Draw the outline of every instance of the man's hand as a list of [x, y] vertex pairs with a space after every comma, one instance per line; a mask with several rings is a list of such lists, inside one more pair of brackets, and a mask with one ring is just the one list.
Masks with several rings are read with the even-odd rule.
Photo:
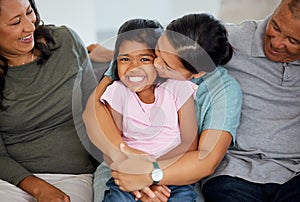
[[103, 63], [111, 61], [113, 58], [114, 51], [108, 49], [104, 47], [99, 44], [95, 43], [97, 44], [91, 44], [87, 46], [87, 49], [89, 53], [90, 59], [95, 62], [98, 62]]

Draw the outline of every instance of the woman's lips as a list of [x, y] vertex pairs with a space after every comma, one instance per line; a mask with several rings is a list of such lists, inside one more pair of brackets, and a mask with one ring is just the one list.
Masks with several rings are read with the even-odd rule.
[[33, 36], [31, 33], [31, 35], [24, 37], [23, 37], [18, 40], [25, 43], [29, 43], [33, 41]]

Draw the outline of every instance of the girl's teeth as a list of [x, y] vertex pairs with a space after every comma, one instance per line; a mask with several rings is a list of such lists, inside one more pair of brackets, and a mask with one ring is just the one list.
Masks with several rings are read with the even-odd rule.
[[129, 80], [132, 82], [139, 82], [143, 80], [144, 78], [145, 77], [137, 76], [131, 76], [133, 77], [129, 77]]

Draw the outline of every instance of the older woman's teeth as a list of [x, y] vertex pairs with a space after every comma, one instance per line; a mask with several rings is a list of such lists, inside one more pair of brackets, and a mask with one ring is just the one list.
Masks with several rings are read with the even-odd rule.
[[32, 35], [25, 37], [20, 39], [20, 41], [25, 41], [23, 42], [30, 40], [31, 40], [32, 36]]

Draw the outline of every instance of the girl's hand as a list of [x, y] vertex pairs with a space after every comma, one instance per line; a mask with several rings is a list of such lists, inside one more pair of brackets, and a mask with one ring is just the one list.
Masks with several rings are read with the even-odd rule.
[[167, 202], [169, 197], [170, 197], [171, 192], [167, 186], [163, 185], [152, 185], [150, 188], [151, 192], [155, 194], [155, 197], [152, 197], [152, 194], [149, 195], [149, 190], [145, 189], [141, 190], [141, 197], [139, 199], [143, 202]]

